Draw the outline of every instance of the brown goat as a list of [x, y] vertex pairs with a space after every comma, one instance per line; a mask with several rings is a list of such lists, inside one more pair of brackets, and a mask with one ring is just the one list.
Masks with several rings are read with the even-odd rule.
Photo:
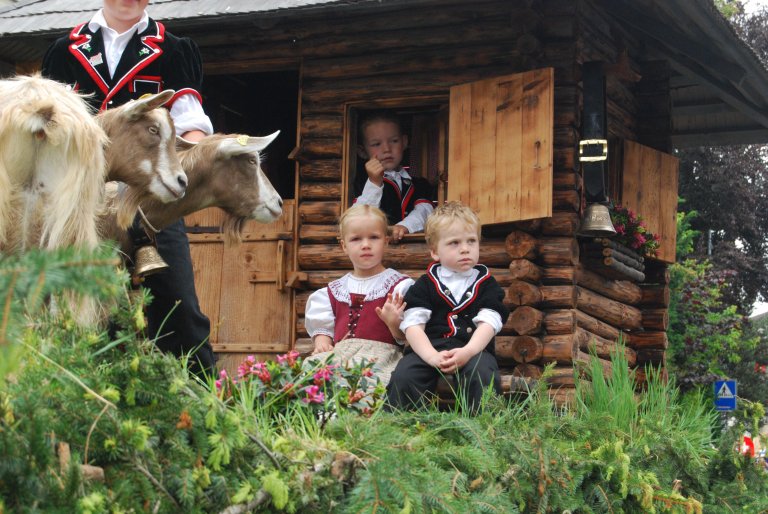
[[[186, 196], [176, 202], [165, 204], [152, 199], [142, 203], [141, 207], [150, 226], [160, 230], [179, 218], [208, 207], [219, 207], [229, 214], [222, 228], [227, 242], [240, 241], [244, 220], [252, 219], [265, 224], [274, 221], [282, 214], [282, 200], [260, 167], [260, 152], [276, 138], [279, 131], [268, 136], [256, 137], [213, 134], [196, 143], [182, 142], [179, 151], [180, 160], [189, 180]], [[123, 198], [123, 194], [114, 186], [108, 194], [111, 213], [102, 220], [102, 235], [120, 241], [124, 250], [129, 251], [130, 244], [124, 232], [118, 229], [115, 215]]]
[[125, 228], [132, 222], [139, 204], [153, 197], [163, 203], [172, 202], [184, 196], [187, 184], [187, 178], [177, 155], [174, 125], [167, 109], [161, 108], [174, 94], [174, 90], [167, 90], [99, 113], [97, 120], [109, 138], [109, 143], [105, 149], [107, 168], [107, 180], [123, 182], [129, 186], [117, 215], [119, 227]]

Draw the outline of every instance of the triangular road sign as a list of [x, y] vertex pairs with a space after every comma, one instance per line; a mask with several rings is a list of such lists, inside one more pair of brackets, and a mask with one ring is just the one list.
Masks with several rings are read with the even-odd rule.
[[732, 398], [735, 396], [733, 392], [729, 387], [728, 383], [727, 382], [723, 382], [720, 388], [717, 392], [717, 397], [720, 398]]

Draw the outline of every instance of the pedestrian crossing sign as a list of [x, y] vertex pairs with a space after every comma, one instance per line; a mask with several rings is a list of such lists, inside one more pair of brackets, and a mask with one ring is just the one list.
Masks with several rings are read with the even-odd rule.
[[715, 382], [714, 388], [715, 396], [715, 408], [719, 411], [731, 411], [736, 409], [737, 385], [736, 380], [720, 380]]

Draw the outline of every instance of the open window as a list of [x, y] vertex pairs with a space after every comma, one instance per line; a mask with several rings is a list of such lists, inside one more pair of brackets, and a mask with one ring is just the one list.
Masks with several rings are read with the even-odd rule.
[[389, 99], [374, 103], [349, 103], [345, 111], [344, 182], [344, 207], [350, 206], [365, 181], [365, 159], [358, 155], [360, 136], [359, 123], [372, 110], [388, 110], [398, 116], [410, 141], [410, 147], [404, 159], [410, 173], [427, 178], [434, 188], [437, 201], [459, 200], [473, 208], [484, 225], [547, 217], [552, 216], [554, 93], [554, 75], [552, 67], [473, 82], [452, 87], [448, 97]]
[[373, 113], [386, 113], [396, 117], [399, 121], [404, 135], [408, 137], [408, 145], [404, 152], [401, 164], [410, 175], [425, 178], [431, 186], [434, 199], [444, 199], [448, 123], [447, 98], [425, 98], [363, 103], [348, 104], [345, 119], [345, 168], [346, 175], [344, 197], [346, 207], [350, 206], [361, 192], [367, 179], [365, 168], [366, 157], [361, 151], [363, 140], [360, 126], [362, 121]]

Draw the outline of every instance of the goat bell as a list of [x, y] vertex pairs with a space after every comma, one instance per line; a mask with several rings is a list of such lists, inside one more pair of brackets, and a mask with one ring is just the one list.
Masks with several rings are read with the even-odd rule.
[[611, 221], [609, 210], [607, 206], [599, 203], [592, 203], [587, 206], [578, 235], [584, 237], [611, 237], [616, 235], [616, 231]]
[[161, 271], [169, 267], [169, 266], [162, 258], [154, 245], [145, 245], [139, 247], [135, 253], [135, 258], [134, 277], [142, 278]]

